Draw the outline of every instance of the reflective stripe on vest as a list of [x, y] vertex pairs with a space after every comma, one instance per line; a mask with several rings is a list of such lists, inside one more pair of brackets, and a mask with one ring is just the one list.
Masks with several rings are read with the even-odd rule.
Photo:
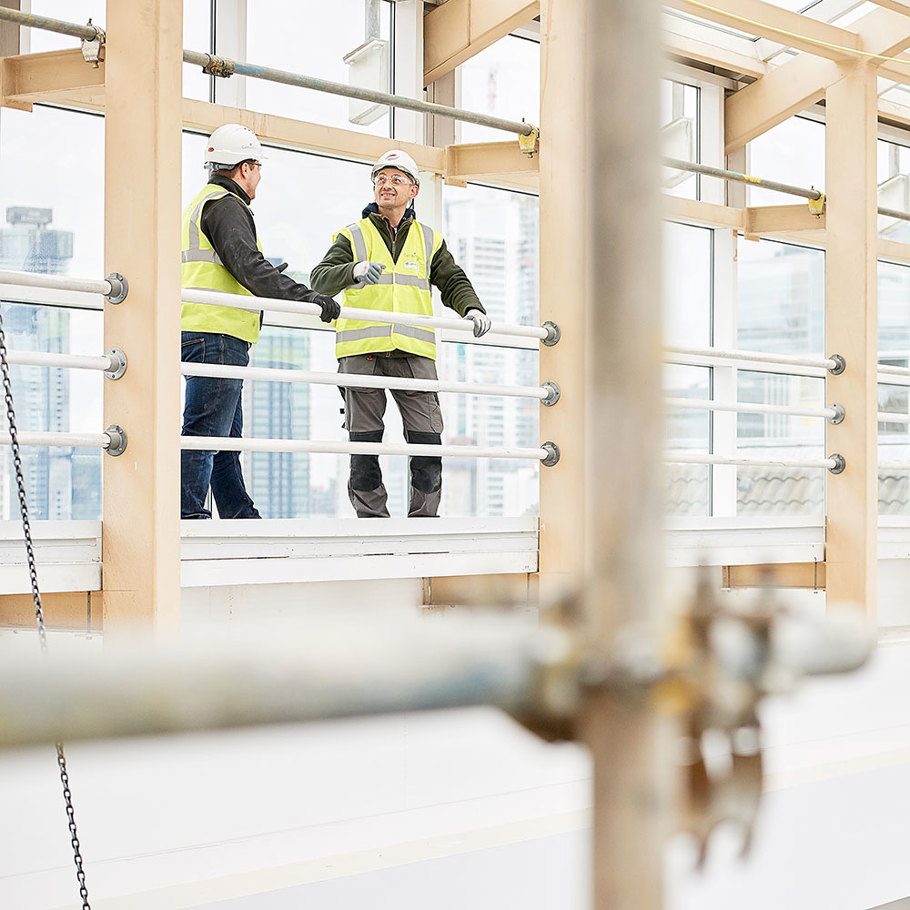
[[[356, 261], [370, 261], [383, 264], [385, 268], [377, 284], [345, 289], [343, 293], [343, 306], [390, 312], [429, 316], [433, 315], [429, 275], [432, 259], [442, 243], [442, 235], [426, 225], [414, 221], [409, 229], [396, 263], [379, 232], [370, 219], [366, 218], [337, 232], [349, 240]], [[336, 323], [336, 357], [400, 350], [432, 359], [436, 358], [435, 331], [430, 328], [340, 318]]]
[[[207, 184], [189, 204], [183, 212], [182, 227], [181, 282], [183, 288], [222, 292], [252, 296], [251, 292], [238, 282], [223, 264], [200, 226], [205, 204], [231, 194], [243, 202], [235, 193], [213, 184]], [[259, 313], [229, 307], [183, 302], [181, 308], [181, 330], [212, 332], [230, 335], [252, 343], [259, 340]], [[257, 248], [262, 249], [257, 239]]]

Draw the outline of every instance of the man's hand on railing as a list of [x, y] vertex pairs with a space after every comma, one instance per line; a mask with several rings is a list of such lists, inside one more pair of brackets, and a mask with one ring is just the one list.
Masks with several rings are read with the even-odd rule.
[[319, 318], [325, 323], [329, 323], [338, 318], [341, 310], [340, 304], [331, 297], [314, 292], [306, 302], [317, 304], [321, 307], [322, 312]]
[[474, 324], [473, 331], [474, 337], [480, 337], [488, 332], [491, 327], [491, 320], [489, 316], [477, 308], [466, 311], [465, 318], [471, 320]]

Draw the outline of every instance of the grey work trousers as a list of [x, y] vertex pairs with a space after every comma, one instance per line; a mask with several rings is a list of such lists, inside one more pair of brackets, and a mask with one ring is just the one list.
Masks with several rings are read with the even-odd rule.
[[[411, 444], [440, 444], [443, 424], [438, 395], [434, 392], [397, 390], [389, 390], [397, 404], [402, 420], [405, 438]], [[384, 430], [384, 415], [387, 401], [385, 389], [344, 388], [345, 406], [345, 425], [351, 441], [381, 442]], [[348, 493], [358, 517], [389, 517], [386, 489], [383, 484], [378, 455], [352, 455]], [[380, 353], [344, 357], [339, 360], [339, 373], [366, 375], [380, 375], [398, 378], [437, 379], [435, 363], [432, 359], [415, 355], [392, 357]], [[441, 457], [413, 456], [409, 461], [410, 479], [409, 517], [436, 517], [441, 499], [442, 471]]]

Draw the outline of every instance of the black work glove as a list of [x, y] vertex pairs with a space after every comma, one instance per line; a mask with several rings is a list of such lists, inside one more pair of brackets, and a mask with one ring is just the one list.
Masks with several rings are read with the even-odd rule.
[[307, 302], [314, 303], [320, 306], [322, 310], [320, 317], [321, 321], [328, 323], [334, 320], [339, 316], [341, 309], [340, 305], [331, 297], [314, 292]]

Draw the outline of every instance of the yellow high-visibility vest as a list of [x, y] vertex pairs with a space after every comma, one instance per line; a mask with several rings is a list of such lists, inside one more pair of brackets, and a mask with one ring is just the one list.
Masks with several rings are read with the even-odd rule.
[[[207, 184], [185, 208], [182, 219], [181, 281], [182, 288], [208, 290], [253, 296], [251, 292], [238, 282], [223, 264], [200, 225], [205, 204], [231, 194], [245, 205], [240, 196], [214, 184]], [[259, 313], [228, 307], [184, 302], [181, 306], [181, 330], [210, 332], [230, 335], [252, 343], [258, 342], [260, 323]], [[257, 248], [262, 249], [257, 238]]]
[[[380, 311], [431, 316], [433, 312], [429, 276], [432, 259], [442, 243], [442, 235], [428, 226], [415, 221], [408, 230], [404, 245], [396, 264], [380, 233], [368, 217], [340, 230], [333, 239], [343, 234], [351, 243], [355, 262], [370, 261], [383, 264], [385, 268], [378, 284], [344, 289], [342, 305]], [[336, 357], [385, 352], [397, 349], [432, 359], [436, 357], [435, 332], [430, 328], [340, 318], [336, 322]]]

